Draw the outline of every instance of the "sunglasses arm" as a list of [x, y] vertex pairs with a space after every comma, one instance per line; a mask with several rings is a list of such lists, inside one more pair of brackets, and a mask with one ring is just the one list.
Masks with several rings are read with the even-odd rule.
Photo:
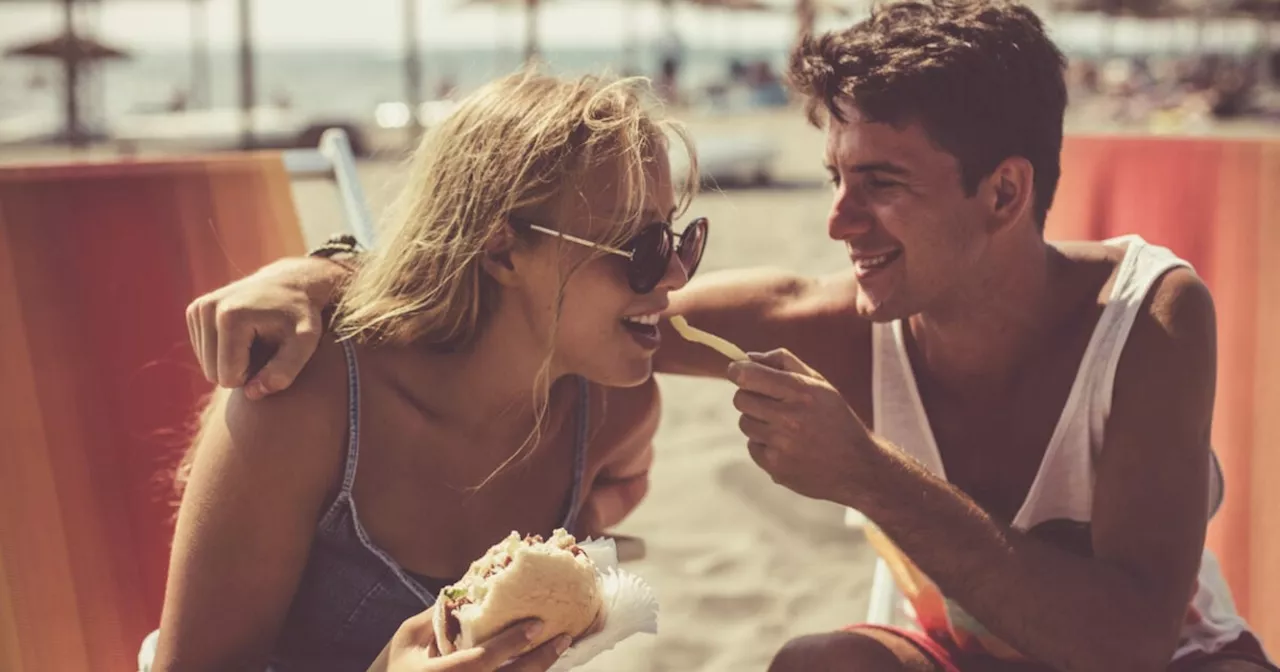
[[632, 259], [633, 253], [608, 246], [603, 245], [571, 235], [536, 225], [530, 224], [529, 228], [538, 232], [601, 251]]

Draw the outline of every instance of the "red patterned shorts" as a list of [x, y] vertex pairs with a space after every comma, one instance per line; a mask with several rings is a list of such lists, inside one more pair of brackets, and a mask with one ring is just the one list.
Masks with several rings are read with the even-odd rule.
[[[887, 632], [909, 641], [943, 672], [1053, 672], [1051, 668], [1039, 664], [1008, 662], [956, 650], [949, 642], [936, 640], [919, 631], [880, 625], [855, 625], [842, 629], [851, 632], [871, 629]], [[1227, 660], [1236, 660], [1254, 663], [1271, 672], [1280, 672], [1280, 668], [1268, 660], [1260, 643], [1251, 633], [1245, 632], [1240, 637], [1213, 653], [1195, 652], [1182, 657], [1172, 663], [1167, 672], [1194, 672], [1206, 663]]]

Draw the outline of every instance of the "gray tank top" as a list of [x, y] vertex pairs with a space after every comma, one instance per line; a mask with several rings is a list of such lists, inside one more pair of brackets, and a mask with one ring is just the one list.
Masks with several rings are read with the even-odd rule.
[[[273, 671], [308, 670], [316, 672], [366, 670], [403, 622], [432, 605], [436, 599], [433, 591], [441, 582], [409, 573], [370, 539], [361, 523], [352, 493], [359, 457], [360, 403], [358, 368], [353, 346], [343, 341], [348, 371], [349, 425], [347, 454], [341, 489], [319, 522], [304, 572], [276, 644], [271, 665]], [[586, 380], [579, 378], [572, 485], [562, 525], [571, 531], [576, 521], [584, 473], [588, 425], [588, 389]]]

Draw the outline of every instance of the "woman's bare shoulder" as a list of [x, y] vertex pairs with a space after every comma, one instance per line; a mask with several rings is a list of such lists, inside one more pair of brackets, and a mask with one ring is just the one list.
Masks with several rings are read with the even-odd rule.
[[218, 390], [210, 413], [206, 418], [197, 450], [222, 452], [267, 473], [289, 473], [298, 479], [325, 487], [337, 482], [346, 453], [348, 418], [348, 383], [346, 359], [341, 345], [326, 337], [290, 387], [258, 400], [247, 399], [242, 390]]

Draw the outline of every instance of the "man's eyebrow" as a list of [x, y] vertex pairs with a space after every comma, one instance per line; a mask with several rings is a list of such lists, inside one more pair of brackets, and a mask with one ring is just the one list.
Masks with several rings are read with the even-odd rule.
[[851, 171], [855, 173], [880, 172], [903, 176], [907, 175], [911, 172], [903, 166], [889, 161], [880, 161], [857, 164], [851, 167]]
[[[858, 174], [873, 172], [879, 172], [902, 176], [910, 175], [910, 171], [905, 167], [890, 161], [878, 161], [855, 164], [849, 168], [850, 172]], [[836, 168], [833, 162], [829, 161], [824, 161], [824, 166], [828, 171], [835, 172]]]

